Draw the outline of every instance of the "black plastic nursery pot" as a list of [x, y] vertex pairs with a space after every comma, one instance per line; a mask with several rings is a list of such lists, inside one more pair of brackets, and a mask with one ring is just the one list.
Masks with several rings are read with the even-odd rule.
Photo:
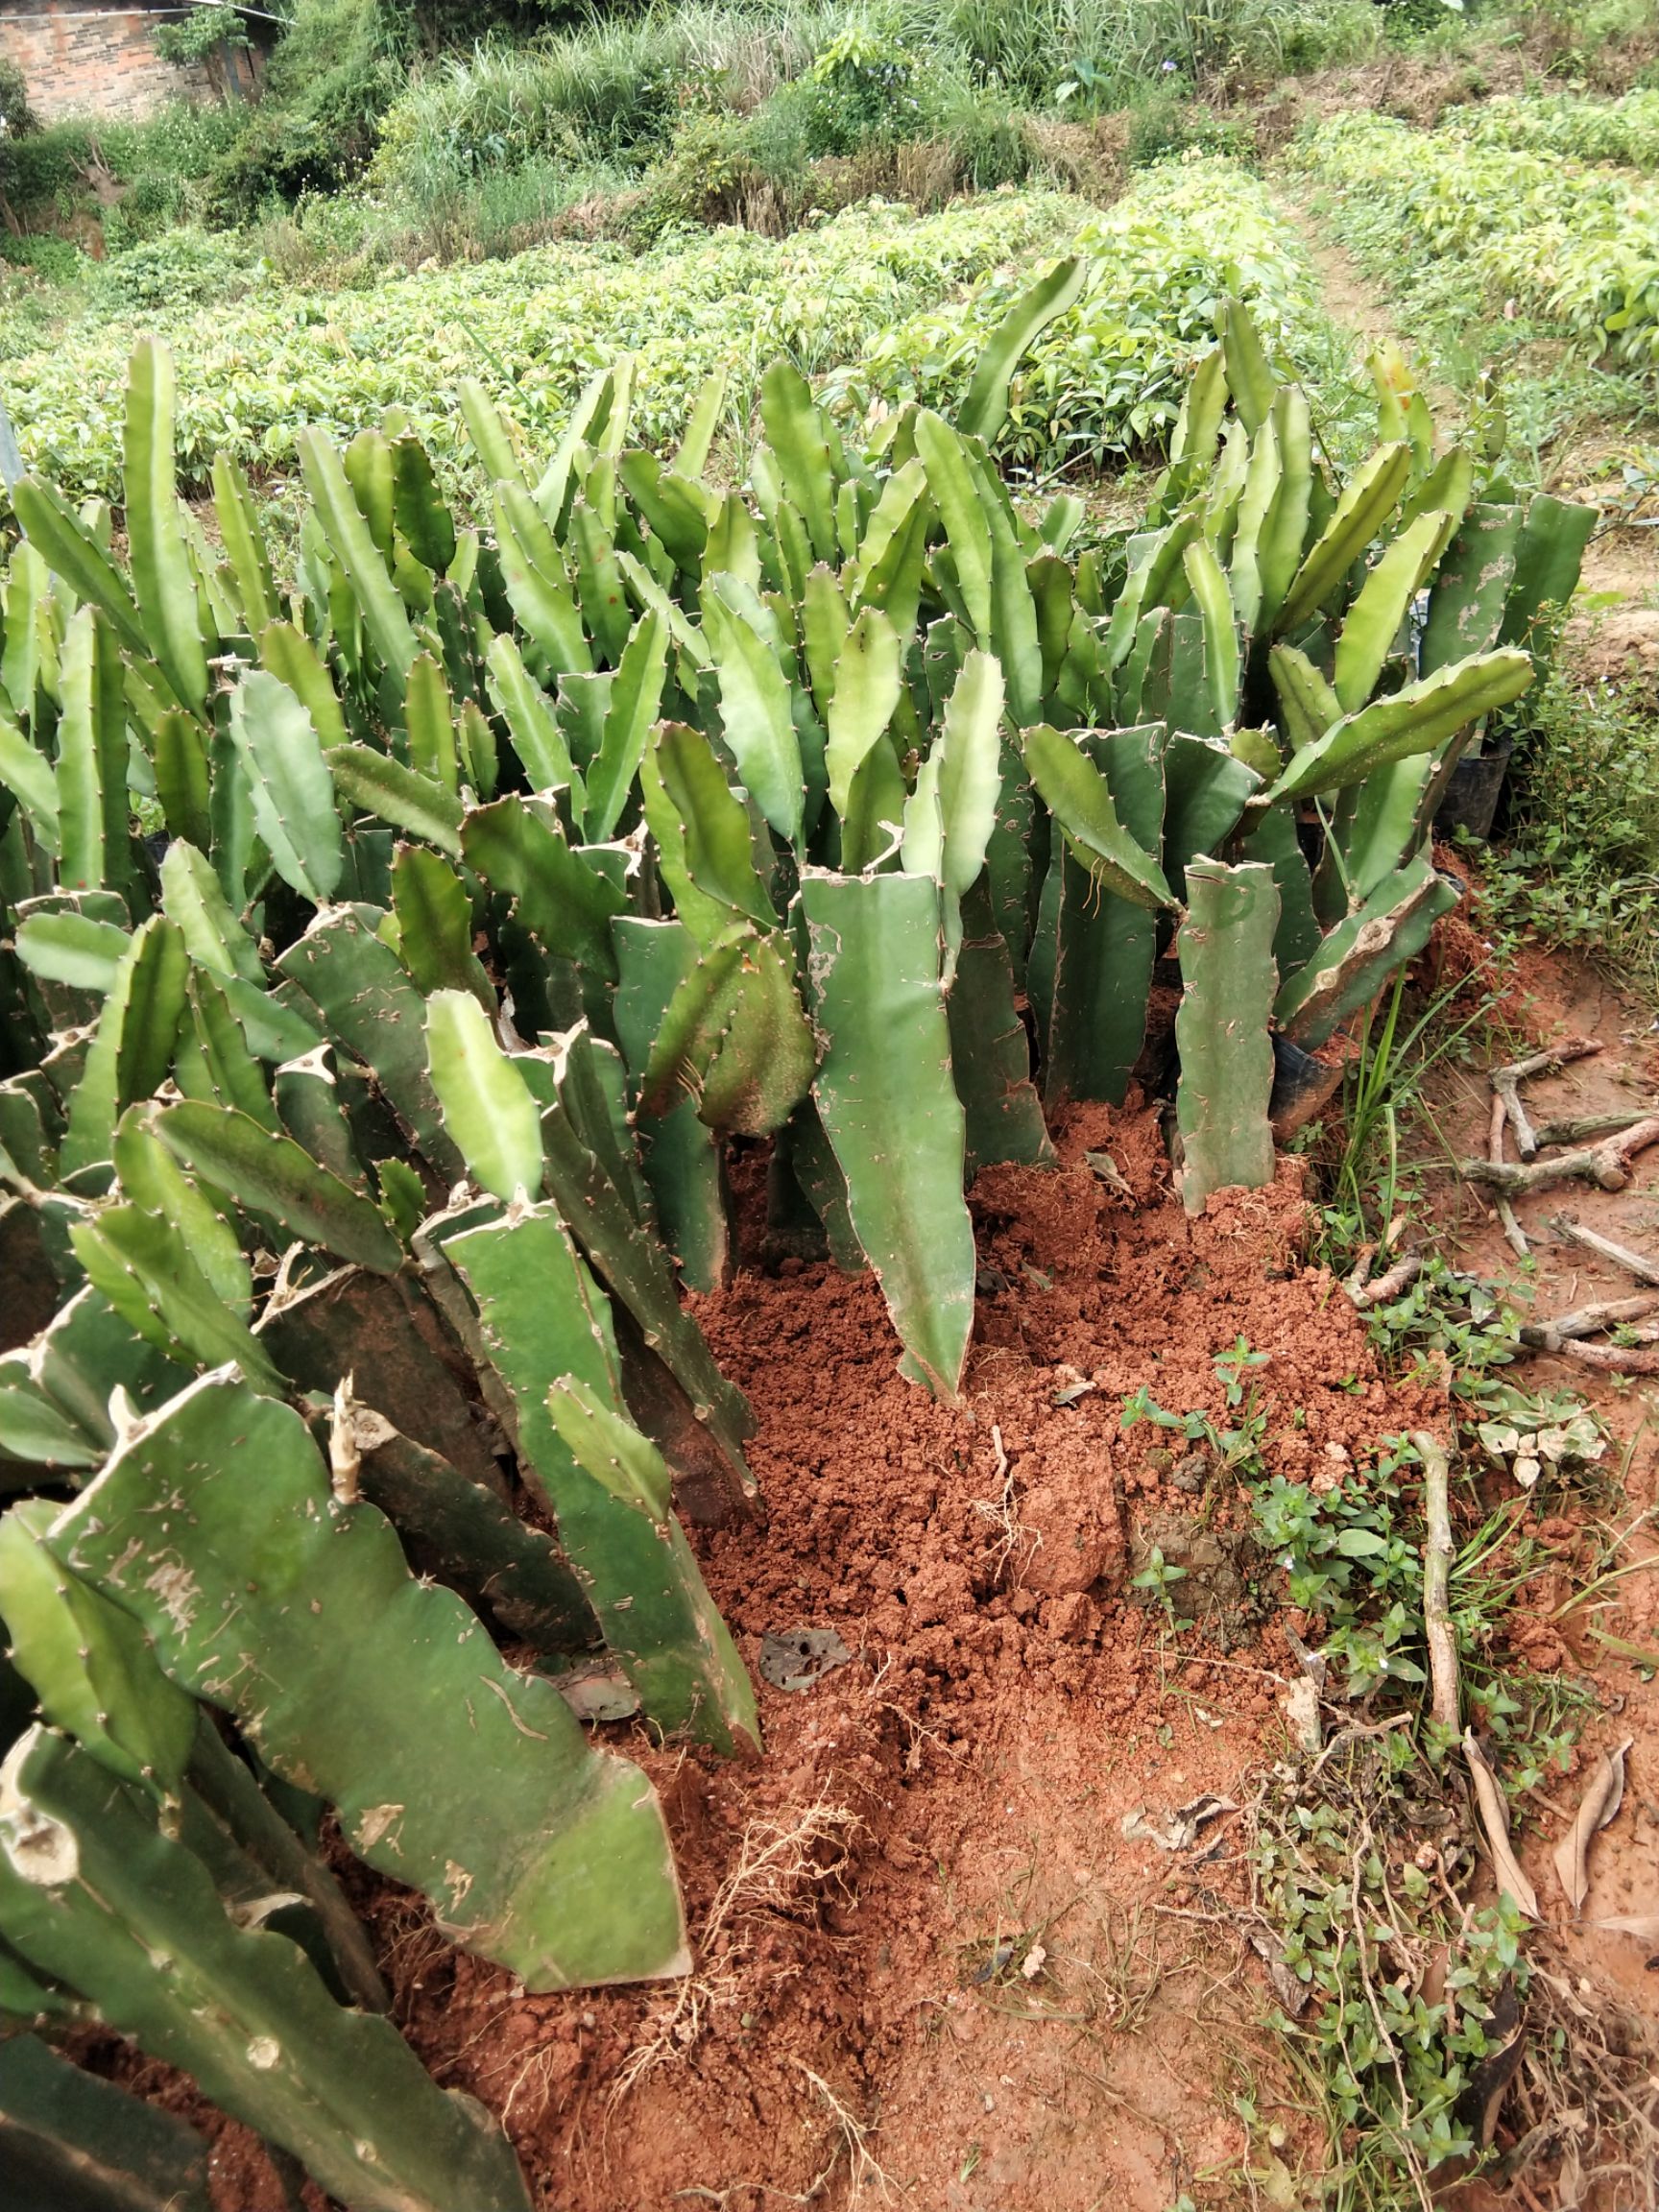
[[1491, 741], [1481, 755], [1461, 757], [1454, 766], [1433, 819], [1435, 833], [1444, 839], [1459, 829], [1483, 842], [1490, 837], [1513, 751], [1514, 737], [1506, 732]]

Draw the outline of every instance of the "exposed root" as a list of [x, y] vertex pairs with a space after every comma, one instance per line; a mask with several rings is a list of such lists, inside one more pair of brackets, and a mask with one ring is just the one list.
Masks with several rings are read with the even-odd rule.
[[1411, 1439], [1424, 1463], [1427, 1531], [1424, 1559], [1424, 1615], [1431, 1675], [1431, 1710], [1434, 1720], [1454, 1737], [1458, 1731], [1460, 1712], [1460, 1684], [1458, 1656], [1449, 1602], [1449, 1576], [1454, 1551], [1449, 1514], [1449, 1458], [1444, 1447], [1428, 1431], [1413, 1431]]
[[1659, 2036], [1652, 2021], [1552, 1954], [1532, 1961], [1524, 2051], [1504, 2114], [1517, 2138], [1494, 2168], [1492, 2178], [1501, 2182], [1529, 2176], [1551, 2204], [1611, 2203], [1637, 2211], [1659, 2203]]
[[1561, 1237], [1625, 1269], [1639, 1282], [1652, 1287], [1659, 1287], [1659, 1262], [1621, 1244], [1585, 1226], [1570, 1214], [1561, 1214], [1551, 1217], [1551, 1226]]
[[1361, 1310], [1390, 1302], [1404, 1294], [1422, 1273], [1424, 1262], [1420, 1253], [1413, 1252], [1404, 1256], [1381, 1276], [1357, 1282], [1351, 1280], [1346, 1286], [1355, 1305]]
[[791, 2059], [799, 2072], [825, 2102], [841, 2134], [830, 2163], [805, 2193], [802, 2201], [813, 2202], [828, 2184], [844, 2153], [850, 2166], [848, 2206], [856, 2206], [866, 2186], [873, 2186], [884, 2200], [892, 2194], [893, 2183], [867, 2148], [869, 2137], [876, 2131], [873, 2124], [861, 2123], [822, 2078], [799, 2059]]
[[1560, 1354], [1581, 1364], [1610, 1373], [1631, 1375], [1659, 1375], [1659, 1344], [1650, 1343], [1644, 1347], [1598, 1344], [1577, 1340], [1568, 1340], [1559, 1345]]
[[1026, 1533], [1018, 1518], [1013, 1473], [998, 1426], [993, 1423], [990, 1431], [1000, 1486], [998, 1498], [974, 1501], [974, 1512], [998, 1531], [991, 1555], [990, 1566], [991, 1588], [995, 1589], [1000, 1581], [1008, 1561]]
[[740, 1969], [752, 1947], [751, 1924], [770, 1918], [815, 1919], [826, 1893], [846, 1897], [854, 1840], [864, 1824], [856, 1814], [821, 1796], [787, 1819], [757, 1817], [746, 1826], [733, 1863], [716, 1892], [699, 1936], [697, 1968], [675, 1984], [673, 2003], [647, 2016], [642, 2036], [618, 2073], [607, 2102], [613, 2108], [653, 2068], [687, 2054], [699, 2040], [713, 2008], [737, 2001], [741, 1985]]
[[1519, 1334], [1521, 1343], [1529, 1349], [1558, 1353], [1569, 1341], [1647, 1319], [1659, 1310], [1659, 1291], [1647, 1291], [1624, 1298], [1596, 1302], [1542, 1321], [1521, 1324]]

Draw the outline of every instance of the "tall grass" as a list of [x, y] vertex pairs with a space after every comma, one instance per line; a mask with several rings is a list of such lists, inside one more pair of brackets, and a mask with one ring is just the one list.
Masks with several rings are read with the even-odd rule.
[[[856, 0], [657, 1], [642, 14], [622, 20], [610, 14], [517, 47], [489, 42], [423, 68], [383, 120], [373, 177], [378, 187], [427, 206], [486, 170], [545, 160], [646, 162], [664, 146], [686, 108], [749, 116], [802, 79], [836, 36], [859, 25], [913, 60], [930, 127], [949, 135], [952, 112], [972, 134], [986, 139], [987, 101], [1010, 117], [1027, 112], [1082, 114], [1125, 106], [1146, 85], [1237, 86], [1366, 50], [1377, 38], [1372, 0], [890, 0], [868, 8]], [[973, 173], [1009, 168], [1006, 132], [1002, 153], [990, 142], [966, 165]]]
[[[304, 269], [337, 222], [318, 203], [361, 183], [362, 212], [349, 223], [362, 265], [499, 255], [556, 232], [576, 204], [644, 187], [636, 217], [619, 208], [613, 226], [646, 241], [678, 223], [737, 221], [775, 228], [874, 191], [930, 204], [950, 194], [1050, 176], [1100, 190], [1112, 170], [1070, 127], [1152, 100], [1243, 86], [1359, 51], [1376, 39], [1374, 0], [656, 0], [604, 11], [517, 43], [490, 31], [469, 50], [421, 54], [409, 10], [389, 0], [295, 0], [295, 25], [274, 51], [264, 103], [143, 128], [72, 126], [8, 146], [7, 193], [44, 226], [79, 210], [101, 215], [107, 247], [128, 248], [177, 223], [254, 224], [281, 265]], [[127, 196], [113, 212], [91, 209], [85, 179], [95, 138]], [[448, 6], [446, 28], [493, 18]]]

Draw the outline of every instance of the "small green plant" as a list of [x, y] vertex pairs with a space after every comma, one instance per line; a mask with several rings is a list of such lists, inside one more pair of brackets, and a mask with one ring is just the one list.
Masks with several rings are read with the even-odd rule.
[[1272, 1475], [1251, 1494], [1258, 1540], [1285, 1574], [1287, 1602], [1320, 1618], [1326, 1625], [1324, 1655], [1345, 1670], [1345, 1695], [1365, 1696], [1383, 1683], [1416, 1685], [1426, 1678], [1417, 1655], [1422, 1640], [1420, 1551], [1402, 1531], [1401, 1470], [1417, 1462], [1411, 1447], [1399, 1442], [1373, 1469], [1356, 1472], [1322, 1496], [1304, 1483]]
[[1170, 157], [1204, 155], [1249, 160], [1255, 153], [1248, 126], [1191, 101], [1190, 88], [1172, 74], [1166, 84], [1154, 86], [1136, 100], [1130, 109], [1126, 157], [1130, 167], [1142, 168]]
[[1131, 1579], [1131, 1587], [1148, 1594], [1162, 1609], [1172, 1627], [1191, 1626], [1190, 1622], [1178, 1620], [1170, 1593], [1174, 1585], [1186, 1578], [1189, 1570], [1166, 1560], [1161, 1548], [1154, 1546], [1149, 1552], [1146, 1565]]
[[[1529, 1981], [1520, 1916], [1506, 1898], [1497, 1908], [1451, 1911], [1436, 1854], [1411, 1820], [1439, 1805], [1439, 1786], [1402, 1729], [1344, 1741], [1317, 1773], [1273, 1792], [1257, 1815], [1253, 1854], [1260, 1893], [1282, 1941], [1285, 1968], [1307, 1988], [1310, 2003], [1275, 2020], [1342, 2170], [1345, 2206], [1389, 2212], [1407, 2200], [1428, 2202], [1428, 2176], [1447, 2162], [1478, 2152], [1464, 2095], [1481, 2060], [1507, 2039]], [[1438, 1952], [1447, 1959], [1443, 1984], [1427, 1984], [1421, 1963]]]

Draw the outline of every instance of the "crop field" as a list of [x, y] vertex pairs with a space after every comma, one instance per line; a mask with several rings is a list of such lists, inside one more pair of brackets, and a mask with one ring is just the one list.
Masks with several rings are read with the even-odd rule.
[[1228, 294], [1247, 300], [1270, 342], [1301, 364], [1318, 358], [1321, 317], [1306, 260], [1258, 178], [1220, 160], [1148, 174], [1111, 209], [1092, 210], [1064, 195], [1023, 192], [971, 201], [932, 216], [861, 207], [779, 242], [734, 231], [637, 255], [613, 247], [560, 247], [473, 268], [386, 278], [360, 289], [319, 293], [270, 281], [232, 304], [120, 314], [67, 352], [53, 345], [6, 362], [2, 373], [25, 459], [78, 493], [117, 494], [127, 362], [138, 332], [159, 327], [180, 366], [180, 468], [201, 484], [218, 451], [258, 469], [292, 468], [301, 427], [312, 423], [341, 441], [396, 406], [446, 468], [460, 463], [466, 444], [453, 395], [473, 380], [540, 445], [553, 441], [594, 371], [624, 350], [636, 360], [633, 437], [660, 451], [675, 443], [701, 385], [717, 371], [729, 379], [725, 421], [733, 428], [750, 420], [766, 365], [788, 357], [857, 404], [958, 401], [985, 338], [1027, 279], [1029, 265], [1063, 249], [1088, 258], [1088, 285], [1021, 373], [1021, 397], [1000, 446], [1019, 465], [1044, 471], [1151, 448], [1174, 422], [1188, 369]]
[[1653, 2212], [1659, 2205], [1659, 36], [1631, 0], [1209, 0], [698, 1], [697, 6], [296, 0], [292, 22], [205, 6], [156, 28], [154, 112], [50, 113], [58, 84], [0, 9], [0, 2189], [8, 2212]]
[[1577, 135], [1571, 124], [1557, 132], [1551, 128], [1560, 109], [1546, 109], [1540, 140], [1526, 133], [1531, 111], [1519, 104], [1502, 118], [1499, 138], [1452, 129], [1427, 133], [1377, 116], [1340, 117], [1312, 134], [1307, 153], [1313, 174], [1405, 228], [1435, 257], [1454, 257], [1492, 290], [1520, 299], [1545, 315], [1591, 353], [1651, 368], [1659, 361], [1659, 181], [1612, 164], [1632, 157], [1643, 141], [1623, 142], [1618, 132], [1589, 137], [1588, 158], [1576, 158]]

